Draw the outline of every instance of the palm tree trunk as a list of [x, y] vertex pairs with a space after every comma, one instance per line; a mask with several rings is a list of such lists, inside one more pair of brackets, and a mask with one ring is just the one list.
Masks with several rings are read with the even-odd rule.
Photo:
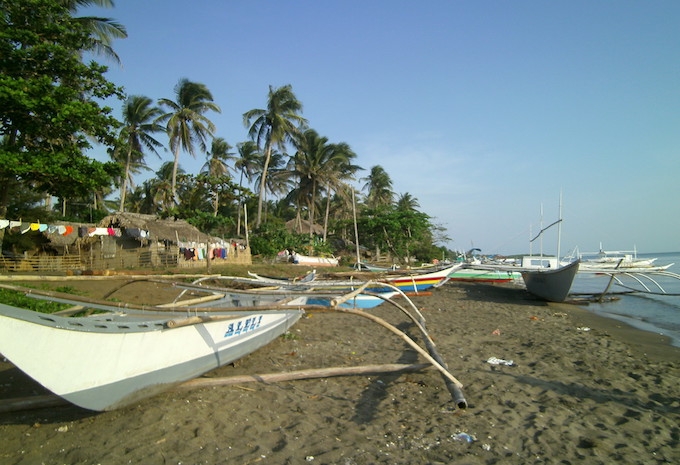
[[296, 223], [297, 231], [302, 234], [301, 212], [301, 210], [299, 202], [298, 202], [297, 206]]
[[312, 196], [309, 215], [309, 233], [310, 239], [311, 239], [313, 235], [314, 213], [316, 189], [316, 179], [313, 179], [312, 190]]
[[327, 193], [326, 212], [325, 210], [324, 226], [323, 241], [326, 242], [327, 236], [328, 220], [329, 216], [330, 204], [331, 186], [329, 182], [328, 186]]
[[130, 145], [127, 155], [124, 178], [121, 186], [119, 211], [124, 212], [125, 199], [126, 195], [128, 178], [129, 178], [129, 170], [131, 159], [132, 146]]
[[176, 194], [176, 181], [179, 162], [179, 153], [180, 145], [178, 141], [175, 149], [174, 158], [174, 162], [172, 176], [172, 182], [171, 186], [172, 200], [175, 205], [179, 204]]
[[265, 162], [262, 173], [260, 187], [259, 191], [258, 208], [258, 213], [257, 217], [256, 226], [259, 227], [261, 223], [262, 215], [262, 209], [263, 201], [265, 193], [265, 188], [266, 178], [271, 156], [271, 144], [268, 140], [267, 145], [265, 152]]
[[237, 224], [237, 236], [240, 236], [241, 230], [241, 207], [243, 202], [242, 199], [242, 188], [243, 168], [241, 171], [239, 183], [239, 197], [238, 206], [237, 211], [238, 209]]

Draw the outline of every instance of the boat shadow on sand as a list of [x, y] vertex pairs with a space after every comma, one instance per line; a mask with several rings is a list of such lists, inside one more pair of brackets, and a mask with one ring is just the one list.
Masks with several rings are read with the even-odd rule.
[[[412, 373], [389, 373], [380, 375], [374, 378], [371, 383], [366, 386], [355, 405], [355, 412], [351, 420], [358, 425], [371, 423], [376, 417], [379, 412], [381, 404], [386, 401], [390, 395], [389, 387], [398, 382], [401, 377], [407, 380]], [[419, 360], [419, 355], [413, 350], [405, 349], [399, 358], [395, 363], [400, 364], [416, 364]], [[408, 333], [408, 330], [415, 327], [414, 323], [404, 322], [396, 326], [399, 330]]]
[[[0, 412], [0, 425], [12, 425], [23, 424], [33, 426], [37, 424], [47, 424], [69, 422], [96, 416], [101, 413], [80, 408], [64, 401], [63, 405], [57, 405], [52, 407], [4, 412]], [[8, 362], [1, 362], [0, 367], [0, 403], [10, 399], [38, 397], [46, 396], [53, 397], [52, 393]]]
[[458, 283], [447, 283], [446, 286], [459, 289], [463, 291], [467, 300], [499, 303], [506, 303], [510, 302], [528, 306], [548, 306], [547, 302], [531, 294], [524, 288], [515, 284], [494, 284], [466, 282]]

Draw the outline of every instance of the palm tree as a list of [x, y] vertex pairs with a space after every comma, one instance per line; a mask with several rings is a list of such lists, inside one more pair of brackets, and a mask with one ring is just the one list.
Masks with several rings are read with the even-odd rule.
[[310, 228], [309, 234], [312, 236], [313, 230], [317, 186], [320, 179], [323, 175], [327, 164], [330, 157], [331, 147], [326, 137], [321, 137], [314, 129], [307, 129], [296, 142], [298, 149], [295, 155], [291, 160], [292, 164], [291, 174], [299, 179], [298, 188], [298, 195], [301, 196], [306, 192], [308, 193], [308, 209]]
[[[88, 49], [94, 52], [108, 57], [120, 64], [120, 59], [111, 46], [113, 39], [122, 38], [127, 38], [126, 28], [111, 18], [106, 18], [89, 16], [87, 17], [75, 17], [74, 20], [83, 26], [90, 35], [90, 44], [88, 44]], [[63, 6], [69, 10], [72, 14], [77, 12], [78, 8], [86, 8], [94, 6], [105, 8], [113, 8], [114, 4], [113, 0], [61, 0]]]
[[389, 205], [393, 202], [392, 182], [388, 174], [380, 165], [372, 166], [369, 176], [363, 179], [366, 183], [363, 189], [368, 189], [368, 192], [366, 201], [368, 208], [376, 208], [383, 206]]
[[171, 162], [167, 162], [162, 164], [156, 173], [156, 178], [150, 180], [147, 193], [150, 197], [150, 203], [153, 207], [154, 211], [153, 213], [171, 210], [176, 200], [172, 178], [177, 176], [177, 174], [184, 174], [184, 171], [179, 167]]
[[[328, 227], [328, 222], [330, 210], [331, 190], [342, 195], [347, 195], [347, 181], [354, 179], [354, 174], [358, 171], [364, 169], [359, 166], [351, 163], [354, 158], [356, 158], [356, 154], [347, 143], [339, 143], [332, 146], [332, 157], [326, 169], [325, 181], [328, 195], [326, 201], [326, 210], [324, 220], [324, 233], [323, 240], [325, 241], [327, 237]], [[349, 202], [349, 197], [345, 199]]]
[[195, 159], [195, 151], [194, 144], [198, 143], [201, 150], [205, 152], [207, 138], [213, 135], [215, 131], [215, 126], [204, 114], [209, 111], [221, 112], [220, 107], [214, 103], [212, 95], [204, 84], [192, 82], [183, 77], [175, 87], [176, 101], [164, 98], [159, 100], [160, 104], [169, 107], [170, 111], [160, 116], [158, 121], [167, 122], [166, 127], [170, 142], [170, 147], [174, 154], [174, 163], [172, 177], [172, 195], [177, 203], [176, 186], [177, 168], [179, 164], [180, 147], [186, 151]]
[[[136, 95], [128, 98], [123, 107], [123, 126], [120, 132], [120, 138], [124, 143], [127, 154], [125, 162], [125, 173], [121, 187], [119, 211], [124, 212], [125, 199], [127, 190], [127, 183], [130, 176], [130, 169], [133, 162], [139, 165], [144, 165], [143, 161], [144, 157], [143, 152], [144, 146], [160, 157], [156, 149], [163, 145], [150, 135], [164, 129], [154, 121], [162, 114], [160, 108], [153, 106], [150, 98], [143, 96]], [[133, 160], [133, 152], [136, 158]]]
[[284, 152], [286, 142], [292, 142], [302, 128], [306, 126], [307, 120], [300, 116], [302, 106], [293, 93], [291, 85], [286, 85], [275, 90], [271, 85], [269, 89], [267, 109], [253, 109], [243, 114], [244, 125], [249, 128], [249, 137], [257, 143], [260, 148], [264, 142], [264, 151], [265, 157], [259, 190], [258, 210], [256, 226], [261, 225], [263, 199], [265, 195], [265, 184], [272, 154], [272, 147], [276, 146]]
[[[282, 194], [288, 191], [290, 187], [290, 176], [288, 170], [285, 169], [287, 155], [274, 150], [270, 155], [269, 168], [265, 173], [265, 156], [260, 156], [254, 172], [256, 184], [260, 185], [264, 185], [264, 197], [262, 197], [263, 203], [266, 207], [267, 192], [274, 194]], [[265, 218], [267, 216], [265, 211]]]
[[[227, 161], [235, 158], [233, 153], [229, 151], [233, 148], [223, 138], [219, 137], [212, 140], [211, 149], [207, 153], [208, 158], [201, 171], [208, 174], [212, 178], [218, 178], [229, 175], [231, 168], [227, 165]], [[212, 192], [213, 198], [213, 213], [216, 218], [219, 204], [218, 191], [216, 190]]]
[[241, 235], [241, 213], [243, 201], [242, 195], [243, 179], [245, 175], [246, 181], [250, 181], [255, 171], [258, 161], [262, 157], [256, 144], [250, 140], [236, 145], [240, 156], [235, 163], [235, 168], [240, 171], [239, 188], [240, 197], [238, 210], [237, 231], [237, 235]]
[[416, 198], [411, 195], [411, 194], [407, 192], [400, 195], [399, 199], [397, 200], [396, 207], [398, 210], [415, 212], [420, 206]]
[[349, 163], [356, 155], [346, 143], [336, 144], [329, 144], [327, 138], [319, 136], [316, 131], [309, 129], [303, 133], [302, 137], [297, 141], [298, 150], [293, 158], [292, 174], [299, 178], [299, 194], [304, 195], [304, 187], [307, 183], [307, 189], [311, 195], [309, 203], [310, 236], [312, 232], [312, 225], [314, 221], [314, 213], [316, 202], [316, 195], [320, 184], [325, 186], [327, 190], [326, 209], [324, 224], [324, 241], [327, 234], [327, 226], [330, 203], [331, 190], [336, 189], [347, 179], [351, 177], [359, 167]]

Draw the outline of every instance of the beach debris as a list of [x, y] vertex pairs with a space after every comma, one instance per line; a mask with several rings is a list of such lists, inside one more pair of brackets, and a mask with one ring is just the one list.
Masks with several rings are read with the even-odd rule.
[[492, 365], [499, 365], [514, 366], [514, 364], [513, 360], [506, 360], [491, 356], [486, 362]]
[[482, 445], [482, 449], [486, 451], [490, 451], [491, 449], [491, 445], [486, 443]]
[[61, 427], [57, 428], [57, 432], [64, 433], [64, 432], [68, 432], [68, 426], [64, 425], [65, 426], [59, 426]]
[[490, 334], [500, 336], [501, 334], [501, 333], [500, 329], [496, 329]]
[[577, 330], [580, 331], [585, 331], [583, 332], [591, 331], [591, 328], [587, 327], [578, 327]]
[[305, 460], [308, 462], [311, 462], [315, 460], [315, 457], [313, 456], [306, 456]]
[[464, 432], [460, 432], [453, 434], [451, 437], [452, 439], [458, 441], [462, 441], [470, 443], [475, 441], [476, 440], [475, 436], [469, 434]]
[[528, 318], [532, 320], [543, 321], [543, 319], [536, 316], [532, 316]]

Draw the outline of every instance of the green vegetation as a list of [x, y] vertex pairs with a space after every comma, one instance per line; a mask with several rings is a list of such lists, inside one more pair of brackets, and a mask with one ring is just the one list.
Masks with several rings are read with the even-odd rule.
[[[334, 142], [316, 132], [302, 115], [303, 106], [290, 85], [269, 88], [264, 107], [243, 112], [246, 141], [231, 143], [220, 136], [211, 115], [222, 111], [209, 89], [202, 83], [180, 78], [171, 98], [131, 95], [105, 78], [107, 68], [94, 61], [85, 62], [84, 56], [94, 53], [117, 61], [113, 40], [126, 38], [125, 27], [108, 18], [77, 17], [79, 7], [113, 7], [111, 0], [56, 1], [52, 0], [4, 0], [0, 5], [0, 168], [0, 218], [96, 222], [113, 210], [183, 218], [206, 233], [227, 238], [244, 237], [247, 226], [253, 254], [272, 257], [285, 248], [308, 254], [344, 254], [354, 257], [354, 215], [356, 210], [360, 245], [378, 253], [387, 252], [402, 261], [427, 261], [450, 254], [439, 245], [447, 239], [410, 193], [396, 194], [389, 175], [379, 164], [370, 168], [361, 194], [352, 186], [362, 168], [355, 162], [360, 158], [346, 142]], [[141, 185], [135, 185], [132, 178], [146, 169], [145, 156], [171, 153], [173, 157]], [[206, 159], [199, 174], [187, 174], [178, 163], [181, 152]], [[109, 154], [111, 161], [103, 164], [88, 157], [94, 140]], [[122, 103], [122, 121], [117, 121], [103, 102]], [[298, 228], [295, 234], [284, 226], [293, 219]], [[29, 247], [14, 241], [15, 250]], [[169, 142], [164, 150], [161, 135]], [[61, 201], [52, 206], [54, 196]]]
[[[4, 289], [0, 289], [0, 301], [4, 304], [20, 308], [27, 309], [42, 313], [53, 313], [57, 311], [63, 310], [69, 307], [68, 305], [42, 300], [40, 300], [28, 297], [21, 292]], [[60, 291], [64, 293], [68, 291]]]

